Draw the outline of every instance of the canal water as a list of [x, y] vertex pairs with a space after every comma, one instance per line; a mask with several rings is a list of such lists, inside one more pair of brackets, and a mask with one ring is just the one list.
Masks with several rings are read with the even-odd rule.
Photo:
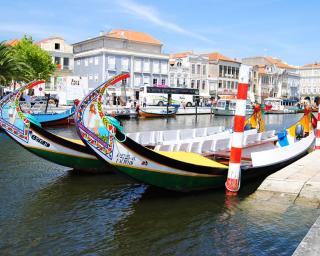
[[[31, 154], [0, 132], [0, 255], [291, 255], [320, 213], [319, 209], [291, 204], [282, 200], [270, 203], [257, 200], [254, 193], [261, 180], [242, 188], [239, 196], [231, 199], [225, 197], [224, 191], [208, 191], [200, 193], [183, 194], [168, 192], [135, 183], [119, 175], [96, 175], [80, 174], [41, 159]], [[140, 120], [122, 121], [126, 131], [158, 130], [222, 125], [232, 127], [232, 118], [204, 116], [180, 116], [170, 119]], [[299, 115], [266, 115], [267, 127], [281, 129], [297, 121]], [[76, 137], [75, 128], [59, 128], [50, 131], [69, 137]]]

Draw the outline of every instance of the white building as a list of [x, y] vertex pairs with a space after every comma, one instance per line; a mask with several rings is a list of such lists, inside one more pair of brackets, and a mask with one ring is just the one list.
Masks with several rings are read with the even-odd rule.
[[224, 94], [236, 95], [237, 91], [239, 73], [239, 69], [241, 64], [242, 63], [238, 61], [225, 56], [217, 52], [212, 52], [214, 53], [210, 53], [203, 55], [208, 57], [209, 63], [208, 75], [209, 83], [209, 94], [213, 97], [217, 98], [218, 95], [226, 95]]
[[313, 102], [315, 97], [320, 95], [320, 65], [319, 63], [316, 63], [312, 64], [307, 64], [303, 66], [296, 70], [300, 77], [300, 91], [301, 99], [308, 99], [312, 102]]
[[63, 38], [59, 37], [53, 37], [44, 39], [36, 43], [41, 48], [46, 51], [52, 56], [52, 60], [56, 65], [56, 71], [50, 79], [50, 83], [47, 83], [45, 88], [46, 92], [56, 93], [58, 86], [61, 84], [62, 80], [69, 76], [73, 75], [74, 64], [73, 51], [73, 47], [67, 43]]
[[209, 90], [208, 75], [208, 57], [192, 53], [194, 52], [184, 52], [170, 55], [169, 75], [170, 85], [172, 87], [179, 87], [188, 88], [199, 89], [199, 93], [200, 97], [205, 98], [210, 98]]
[[279, 59], [271, 57], [250, 57], [242, 59], [242, 63], [253, 66], [253, 72], [257, 72], [258, 77], [254, 76], [253, 87], [253, 91], [258, 102], [262, 102], [266, 98], [271, 97], [275, 97], [287, 99], [298, 98], [299, 96], [300, 81], [300, 77], [297, 73], [295, 67], [291, 66]]
[[[129, 73], [130, 77], [126, 82], [126, 96], [139, 100], [139, 96], [140, 88], [145, 85], [168, 85], [168, 67], [169, 55], [163, 54], [162, 51], [163, 44], [152, 36], [145, 33], [120, 29], [116, 29], [106, 33], [102, 33], [97, 37], [79, 42], [73, 45], [74, 49], [75, 66], [74, 71], [77, 76], [87, 76], [89, 80], [89, 88], [94, 88], [104, 81], [117, 74], [123, 73]], [[110, 88], [108, 91], [114, 98], [121, 95], [120, 88]]]

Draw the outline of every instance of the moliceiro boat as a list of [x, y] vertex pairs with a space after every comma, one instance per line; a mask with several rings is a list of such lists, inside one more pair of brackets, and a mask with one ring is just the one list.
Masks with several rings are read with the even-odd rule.
[[19, 100], [24, 90], [30, 89], [45, 81], [36, 81], [25, 86], [10, 94], [0, 101], [0, 127], [15, 141], [29, 151], [42, 158], [57, 164], [79, 170], [86, 171], [109, 171], [105, 163], [97, 159], [95, 155], [83, 144], [81, 140], [68, 139], [53, 134], [43, 129], [38, 121], [30, 115], [25, 114], [21, 109]]
[[[226, 149], [217, 150], [217, 145], [225, 144], [230, 138], [218, 138], [208, 137], [204, 139], [188, 141], [184, 143], [177, 142], [175, 146], [169, 145], [165, 148], [157, 148], [151, 149], [136, 142], [125, 134], [119, 126], [113, 124], [112, 120], [105, 116], [102, 110], [102, 96], [107, 87], [114, 85], [118, 82], [129, 77], [129, 74], [121, 74], [111, 79], [94, 90], [81, 102], [77, 110], [75, 118], [78, 132], [81, 139], [96, 153], [98, 157], [111, 164], [120, 172], [140, 182], [166, 189], [178, 191], [189, 191], [223, 187], [227, 178], [229, 153]], [[241, 178], [243, 182], [273, 172], [291, 163], [305, 155], [314, 142], [315, 137], [311, 123], [310, 113], [306, 112], [300, 121], [288, 129], [277, 135], [259, 132], [247, 134], [247, 141], [250, 137], [250, 143], [244, 152], [241, 165]]]
[[157, 118], [170, 117], [174, 117], [178, 111], [179, 106], [178, 106], [174, 108], [164, 108], [146, 109], [147, 108], [139, 109], [138, 112], [140, 117], [149, 118]]
[[57, 113], [31, 113], [34, 118], [43, 126], [53, 126], [66, 125], [74, 123], [73, 118], [73, 116], [75, 112], [76, 107], [74, 106], [71, 107], [71, 108], [63, 112]]

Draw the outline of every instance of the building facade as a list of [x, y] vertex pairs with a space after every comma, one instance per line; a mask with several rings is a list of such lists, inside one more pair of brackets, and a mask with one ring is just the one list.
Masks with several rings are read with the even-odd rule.
[[286, 99], [299, 98], [300, 78], [296, 71], [296, 68], [285, 63], [281, 60], [276, 58], [268, 57], [250, 57], [248, 58], [243, 58], [242, 63], [253, 66], [253, 73], [256, 72], [254, 76], [252, 86], [256, 101], [260, 103], [266, 98], [270, 97], [274, 97]]
[[[108, 33], [100, 33], [100, 36], [73, 44], [75, 62], [74, 73], [79, 76], [88, 76], [89, 88], [94, 88], [104, 81], [117, 74], [123, 73], [129, 73], [130, 77], [126, 82], [126, 95], [138, 100], [140, 88], [146, 85], [168, 85], [168, 67], [169, 55], [163, 54], [162, 49], [163, 45], [158, 40], [147, 34], [139, 32], [124, 30], [113, 30]], [[120, 96], [120, 88], [109, 88], [109, 93]]]
[[300, 77], [300, 95], [301, 99], [307, 99], [313, 102], [315, 97], [320, 95], [320, 64], [316, 63], [312, 64], [307, 64], [303, 66], [296, 70], [296, 72]]
[[69, 44], [61, 37], [51, 37], [53, 38], [48, 38], [40, 41], [36, 43], [39, 47], [46, 51], [52, 56], [52, 60], [56, 65], [56, 70], [51, 78], [49, 83], [47, 83], [45, 88], [46, 92], [51, 92], [55, 93], [60, 85], [62, 80], [67, 77], [73, 75], [74, 65], [73, 51], [73, 47]]
[[217, 52], [205, 54], [203, 56], [207, 56], [209, 61], [208, 68], [209, 93], [211, 97], [215, 97], [217, 99], [219, 95], [236, 95], [237, 91], [239, 74], [239, 70], [241, 63], [238, 61], [225, 56]]
[[205, 99], [210, 98], [209, 90], [208, 77], [208, 57], [204, 56], [190, 52], [179, 53], [170, 55], [169, 75], [170, 85], [172, 87], [179, 87], [186, 88], [199, 89], [199, 96]]

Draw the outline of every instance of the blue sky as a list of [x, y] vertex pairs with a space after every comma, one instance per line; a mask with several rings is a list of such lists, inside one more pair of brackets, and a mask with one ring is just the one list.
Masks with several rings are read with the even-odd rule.
[[62, 0], [40, 1], [30, 0], [26, 1], [18, 0], [9, 1], [5, 0], [0, 0], [1, 11], [0, 22], [0, 40], [19, 38], [24, 34], [31, 34], [36, 41], [51, 36], [63, 36], [70, 44], [98, 35], [100, 31], [108, 31], [113, 28], [122, 28], [146, 32], [152, 35], [164, 43], [164, 52], [168, 53], [192, 50], [200, 53], [218, 51], [230, 57], [236, 58], [267, 55], [281, 58], [292, 65], [300, 65], [320, 61], [320, 21], [319, 17], [320, 1], [312, 0], [305, 1], [289, 0], [210, 0], [185, 1], [179, 0], [146, 1], [142, 0], [91, 0], [85, 1]]

